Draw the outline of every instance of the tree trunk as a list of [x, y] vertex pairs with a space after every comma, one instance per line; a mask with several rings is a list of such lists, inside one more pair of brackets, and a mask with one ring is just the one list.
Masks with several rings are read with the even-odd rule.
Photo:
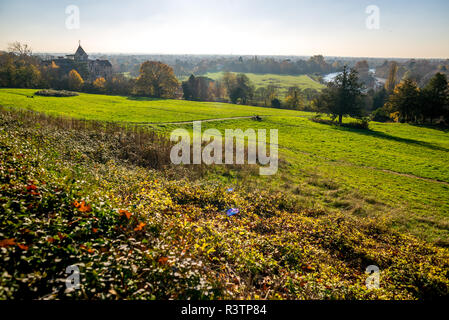
[[342, 123], [342, 116], [340, 113], [339, 118], [339, 125], [343, 124]]

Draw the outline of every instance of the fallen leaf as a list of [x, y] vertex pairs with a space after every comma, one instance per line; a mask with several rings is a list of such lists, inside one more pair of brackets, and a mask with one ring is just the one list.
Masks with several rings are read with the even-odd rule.
[[167, 264], [168, 260], [168, 257], [160, 257], [158, 260], [159, 263], [165, 265], [163, 264]]
[[139, 224], [135, 229], [134, 227], [134, 231], [138, 231], [142, 230], [142, 228], [147, 224], [145, 223], [141, 223], [143, 222], [139, 223]]
[[5, 247], [12, 246], [16, 244], [14, 238], [10, 238], [12, 239], [5, 239], [0, 241], [0, 247]]
[[17, 244], [17, 246], [21, 249], [25, 251], [28, 250], [29, 247], [25, 245], [21, 244]]

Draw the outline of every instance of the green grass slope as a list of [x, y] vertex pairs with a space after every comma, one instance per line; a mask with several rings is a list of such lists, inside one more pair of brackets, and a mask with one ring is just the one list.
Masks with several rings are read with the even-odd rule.
[[[166, 161], [171, 146], [162, 138], [149, 132], [98, 123], [49, 118], [33, 113], [0, 110], [0, 299], [327, 299], [417, 299], [446, 298], [449, 294], [449, 251], [391, 230], [383, 219], [361, 218], [347, 213], [314, 208], [282, 193], [269, 191], [262, 185], [256, 189], [236, 184], [233, 192], [226, 191], [230, 183], [212, 180], [214, 166], [194, 175], [196, 169], [172, 166]], [[381, 269], [380, 290], [367, 290], [365, 269], [370, 265], [376, 265]], [[71, 265], [80, 267], [80, 290], [65, 290], [66, 268]], [[240, 212], [231, 218], [226, 215], [227, 208], [239, 208]], [[220, 167], [229, 177], [231, 170]]]
[[[449, 133], [441, 130], [419, 127], [406, 124], [394, 124], [372, 123], [370, 131], [345, 128], [316, 123], [305, 117], [266, 117], [260, 123], [249, 119], [236, 119], [223, 122], [203, 123], [201, 129], [215, 128], [220, 130], [224, 136], [225, 129], [272, 129], [279, 129], [279, 150], [282, 163], [277, 175], [269, 178], [254, 177], [257, 184], [283, 191], [290, 196], [299, 198], [310, 205], [344, 211], [361, 216], [374, 216], [390, 219], [392, 224], [404, 231], [410, 232], [446, 246], [449, 244]], [[169, 126], [161, 129], [167, 132], [179, 126]], [[182, 125], [187, 129], [191, 129], [190, 125]]]
[[[405, 124], [390, 124], [372, 123], [369, 131], [331, 126], [310, 121], [311, 113], [216, 103], [204, 103], [174, 100], [130, 100], [125, 97], [83, 94], [78, 97], [64, 98], [47, 98], [43, 97], [27, 98], [35, 90], [23, 89], [0, 89], [0, 105], [12, 108], [30, 109], [47, 113], [80, 118], [124, 122], [169, 122], [258, 115], [276, 115], [269, 117], [265, 116], [261, 122], [245, 119], [238, 119], [203, 123], [203, 129], [216, 128], [222, 131], [233, 128], [278, 129], [281, 163], [281, 168], [276, 176], [263, 178], [236, 172], [218, 179], [263, 186], [268, 189], [273, 188], [299, 200], [308, 206], [346, 212], [363, 217], [382, 217], [390, 220], [390, 224], [400, 229], [444, 246], [449, 246], [449, 132]], [[166, 124], [152, 126], [165, 134], [178, 127], [191, 129], [191, 125], [175, 125]]]
[[200, 120], [215, 118], [221, 118], [272, 114], [291, 115], [300, 115], [305, 113], [294, 111], [247, 106], [210, 102], [196, 102], [181, 100], [170, 100], [143, 98], [88, 94], [80, 93], [79, 96], [66, 98], [34, 96], [34, 98], [29, 98], [38, 90], [28, 89], [4, 89], [0, 90], [0, 105], [7, 107], [24, 108], [46, 113], [84, 119], [108, 121], [135, 122], [166, 122]]

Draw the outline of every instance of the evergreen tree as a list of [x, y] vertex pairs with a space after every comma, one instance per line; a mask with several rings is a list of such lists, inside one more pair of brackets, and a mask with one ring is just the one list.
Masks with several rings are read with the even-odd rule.
[[334, 81], [330, 82], [327, 87], [323, 91], [317, 101], [317, 106], [320, 111], [330, 114], [335, 118], [337, 118], [340, 125], [344, 116], [348, 115], [354, 117], [358, 117], [362, 115], [361, 101], [362, 91], [362, 84], [359, 83], [357, 72], [353, 69], [350, 70], [345, 66], [342, 73], [337, 76]]

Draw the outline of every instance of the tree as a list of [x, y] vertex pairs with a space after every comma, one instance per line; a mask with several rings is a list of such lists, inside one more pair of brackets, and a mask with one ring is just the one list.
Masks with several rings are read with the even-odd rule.
[[354, 69], [349, 70], [345, 65], [342, 73], [337, 76], [334, 81], [328, 83], [328, 86], [322, 92], [316, 103], [319, 110], [326, 113], [331, 114], [334, 118], [338, 117], [339, 124], [342, 124], [342, 117], [348, 115], [354, 117], [358, 117], [362, 115], [361, 103], [360, 99], [362, 95], [362, 84], [359, 83], [357, 73]]
[[108, 79], [106, 82], [106, 87], [105, 89], [107, 93], [122, 95], [130, 95], [132, 92], [133, 88], [135, 85], [135, 79], [131, 78], [126, 78], [123, 74], [119, 74], [117, 75], [112, 76], [114, 77]]
[[275, 98], [272, 100], [271, 101], [271, 107], [276, 108], [281, 108], [281, 101], [279, 99]]
[[254, 96], [254, 87], [249, 78], [244, 74], [238, 74], [236, 75], [232, 73], [226, 72], [223, 76], [222, 81], [225, 85], [229, 94], [229, 97], [232, 103], [236, 103], [240, 102], [242, 104], [247, 104]]
[[76, 70], [72, 69], [69, 73], [68, 78], [68, 83], [70, 90], [76, 91], [80, 91], [84, 83], [84, 81], [80, 75]]
[[226, 87], [228, 94], [236, 87], [237, 83], [237, 78], [235, 74], [234, 73], [226, 72], [225, 72], [221, 80], [225, 87]]
[[436, 73], [422, 92], [423, 96], [423, 113], [424, 117], [429, 118], [431, 123], [433, 122], [433, 119], [439, 117], [443, 115], [447, 106], [449, 102], [449, 90], [447, 78], [445, 74], [440, 73]]
[[383, 107], [387, 101], [388, 99], [388, 94], [387, 90], [383, 87], [381, 89], [373, 93], [373, 101], [372, 110], [376, 110]]
[[8, 49], [9, 52], [14, 54], [18, 56], [30, 56], [32, 55], [32, 51], [31, 47], [26, 44], [23, 44], [17, 41], [13, 43], [11, 43], [9, 44]]
[[396, 62], [392, 62], [390, 66], [389, 73], [387, 80], [385, 84], [385, 89], [386, 89], [388, 93], [392, 93], [395, 88], [397, 81], [397, 76], [398, 66]]
[[286, 105], [291, 109], [299, 110], [304, 105], [304, 101], [301, 93], [301, 89], [297, 87], [290, 87], [287, 94], [286, 101]]
[[415, 121], [419, 115], [421, 102], [419, 89], [416, 83], [412, 80], [406, 79], [396, 86], [393, 92], [390, 96], [388, 101], [387, 106], [391, 114], [398, 112], [399, 114], [399, 120], [406, 122]]
[[9, 53], [0, 53], [0, 86], [11, 87], [34, 88], [44, 85], [40, 67], [40, 62], [38, 58], [31, 55], [32, 53], [31, 49], [28, 45], [15, 42], [10, 44], [8, 49]]
[[196, 77], [193, 75], [191, 75], [188, 80], [183, 82], [182, 85], [184, 98], [187, 100], [202, 101], [213, 101], [215, 98], [215, 87], [214, 82], [212, 79], [205, 77]]
[[227, 94], [227, 90], [226, 87], [222, 81], [219, 80], [214, 82], [214, 86], [213, 89], [216, 102], [217, 101], [226, 101]]
[[38, 87], [41, 81], [41, 75], [40, 71], [35, 65], [31, 64], [26, 64], [22, 66], [21, 66], [16, 70], [15, 81], [15, 87], [34, 88]]
[[160, 62], [150, 61], [145, 61], [140, 68], [140, 74], [136, 83], [136, 89], [137, 93], [156, 98], [170, 98], [174, 97], [179, 86], [179, 84], [172, 68], [169, 66]]
[[102, 92], [105, 90], [106, 80], [102, 77], [98, 77], [93, 83], [94, 88], [99, 91]]
[[195, 80], [195, 76], [193, 75], [191, 75], [187, 81], [182, 82], [182, 86], [184, 99], [189, 100], [194, 100], [194, 92]]

